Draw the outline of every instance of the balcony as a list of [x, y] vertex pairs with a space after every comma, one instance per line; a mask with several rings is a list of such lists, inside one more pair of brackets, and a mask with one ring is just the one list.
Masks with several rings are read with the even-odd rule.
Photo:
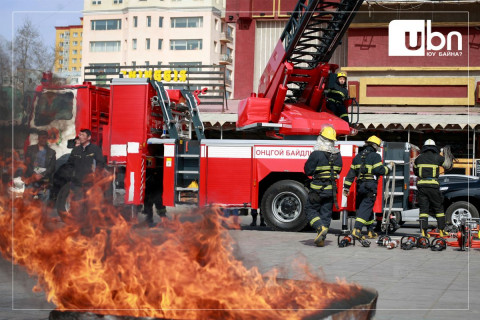
[[224, 65], [230, 65], [232, 63], [232, 59], [231, 55], [227, 54], [221, 54], [219, 60], [219, 64]]
[[225, 43], [231, 43], [233, 41], [233, 37], [229, 34], [226, 32], [222, 32], [220, 35], [220, 42]]

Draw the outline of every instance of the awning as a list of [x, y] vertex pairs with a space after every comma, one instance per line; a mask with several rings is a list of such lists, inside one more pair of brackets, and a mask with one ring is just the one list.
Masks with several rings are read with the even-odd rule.
[[480, 115], [476, 114], [470, 115], [438, 114], [360, 114], [359, 119], [360, 126], [366, 129], [376, 129], [399, 130], [411, 129], [416, 130], [467, 130], [470, 128], [474, 128], [480, 124]]
[[212, 113], [200, 112], [200, 117], [203, 123], [210, 123], [212, 126], [218, 124], [222, 126], [227, 122], [232, 123], [236, 123], [238, 119], [238, 115], [235, 113]]
[[[480, 115], [475, 113], [471, 115], [435, 114], [403, 114], [381, 113], [367, 113], [359, 115], [359, 129], [366, 129], [393, 130], [440, 130], [455, 131], [472, 129], [480, 125]], [[236, 123], [239, 116], [235, 113], [211, 113], [201, 113], [200, 116], [203, 123], [209, 123], [213, 126], [218, 124], [222, 126], [226, 123]]]

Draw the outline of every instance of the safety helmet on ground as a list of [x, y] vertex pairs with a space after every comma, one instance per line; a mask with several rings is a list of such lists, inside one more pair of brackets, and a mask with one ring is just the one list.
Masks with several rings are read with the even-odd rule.
[[424, 145], [427, 146], [436, 146], [435, 142], [433, 141], [435, 140], [429, 139], [425, 141]]
[[337, 75], [337, 79], [341, 77], [345, 77], [346, 80], [347, 76], [347, 73], [342, 71], [343, 72], [338, 72]]
[[376, 146], [381, 146], [382, 140], [376, 136], [374, 135], [368, 138], [366, 142], [368, 142], [378, 145]]
[[323, 137], [329, 140], [336, 141], [336, 132], [334, 128], [329, 126], [327, 126], [323, 128], [320, 134]]

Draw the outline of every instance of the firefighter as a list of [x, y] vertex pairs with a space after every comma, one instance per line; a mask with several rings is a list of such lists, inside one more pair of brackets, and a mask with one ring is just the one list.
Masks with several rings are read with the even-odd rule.
[[443, 197], [440, 191], [438, 179], [440, 167], [441, 166], [447, 170], [451, 169], [452, 162], [447, 162], [445, 158], [440, 153], [438, 148], [432, 138], [425, 141], [420, 154], [414, 161], [414, 173], [418, 178], [417, 182], [419, 213], [420, 226], [423, 237], [430, 237], [427, 232], [428, 224], [428, 220], [430, 209], [435, 215], [440, 235], [442, 237], [446, 235], [445, 229], [446, 221], [445, 215], [443, 209]]
[[337, 116], [348, 123], [349, 123], [348, 114], [347, 109], [345, 105], [345, 101], [348, 97], [348, 91], [346, 87], [347, 83], [347, 76], [346, 72], [339, 72], [336, 76], [336, 80], [333, 86], [329, 88], [326, 94], [326, 104], [327, 108], [333, 112]]
[[357, 178], [356, 191], [356, 219], [352, 235], [357, 239], [362, 241], [366, 239], [362, 234], [362, 230], [363, 226], [367, 226], [368, 234], [368, 238], [372, 239], [378, 236], [374, 231], [374, 217], [373, 208], [377, 194], [377, 181], [379, 176], [386, 175], [391, 171], [393, 162], [386, 166], [382, 164], [381, 156], [376, 152], [380, 150], [382, 140], [374, 135], [367, 139], [364, 147], [354, 158], [350, 169], [345, 179], [343, 190], [345, 196], [349, 195], [351, 185]]
[[339, 149], [334, 146], [336, 139], [336, 131], [331, 127], [328, 126], [323, 128], [318, 138], [314, 150], [310, 155], [304, 166], [304, 171], [307, 176], [313, 176], [309, 186], [309, 193], [305, 209], [308, 220], [310, 224], [318, 233], [314, 241], [317, 246], [323, 247], [331, 220], [333, 205], [336, 200], [336, 184], [337, 176], [342, 169], [342, 160]]

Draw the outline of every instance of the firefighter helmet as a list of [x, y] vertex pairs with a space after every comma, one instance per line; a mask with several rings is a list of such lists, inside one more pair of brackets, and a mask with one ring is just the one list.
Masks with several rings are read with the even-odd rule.
[[429, 139], [425, 141], [424, 145], [427, 146], [436, 146], [435, 142], [433, 141], [435, 140]]
[[378, 145], [376, 146], [380, 146], [382, 142], [382, 140], [376, 136], [374, 135], [368, 138], [366, 142], [368, 142]]
[[334, 128], [330, 126], [327, 126], [323, 128], [320, 134], [323, 137], [329, 140], [336, 141], [336, 132]]
[[347, 76], [347, 73], [342, 71], [343, 72], [338, 72], [337, 75], [337, 79], [341, 77], [344, 77], [346, 80]]

